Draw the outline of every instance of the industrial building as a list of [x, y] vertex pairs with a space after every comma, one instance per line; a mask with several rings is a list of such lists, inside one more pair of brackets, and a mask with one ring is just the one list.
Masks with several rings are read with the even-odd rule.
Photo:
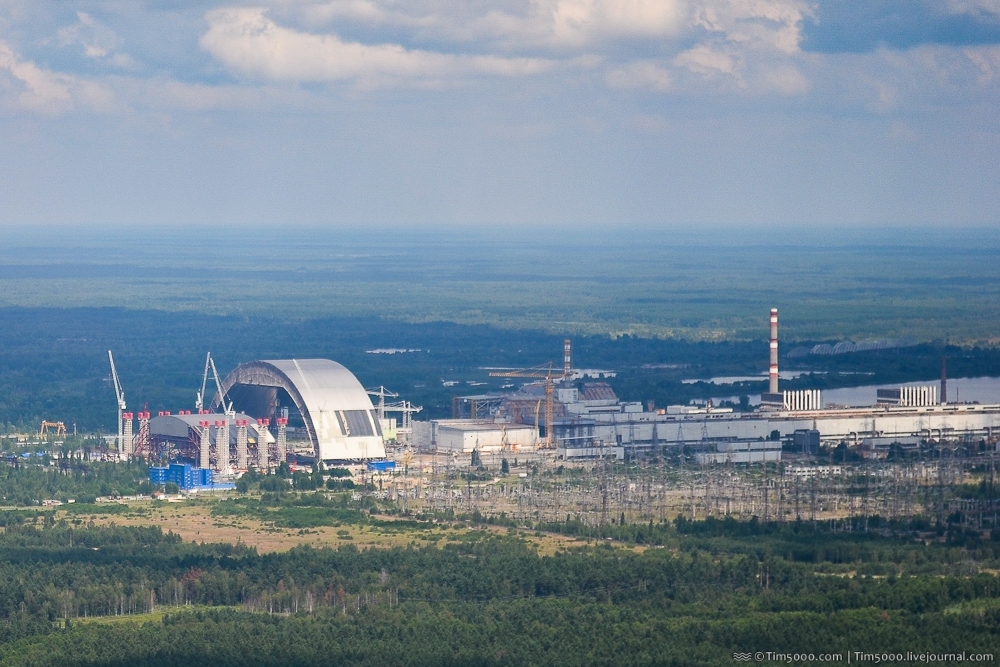
[[485, 453], [518, 452], [530, 452], [536, 449], [539, 433], [530, 425], [497, 423], [478, 420], [452, 419], [454, 420], [433, 420], [425, 422], [413, 422], [413, 444], [420, 451], [432, 451], [445, 453], [470, 454], [474, 451]]
[[876, 447], [885, 442], [909, 445], [914, 441], [996, 440], [1000, 435], [1000, 404], [947, 404], [944, 376], [940, 396], [933, 385], [879, 389], [876, 405], [848, 407], [824, 405], [820, 390], [778, 391], [778, 312], [772, 308], [770, 315], [769, 385], [758, 410], [744, 414], [708, 406], [672, 406], [655, 411], [637, 402], [622, 402], [606, 382], [574, 382], [567, 349], [566, 367], [561, 374], [518, 371], [503, 376], [544, 378], [510, 393], [455, 398], [453, 415], [512, 425], [525, 424], [538, 429], [539, 447], [552, 450], [560, 458], [591, 457], [616, 454], [615, 447], [634, 453], [658, 448], [684, 446], [700, 452], [705, 462], [754, 460], [754, 455], [775, 461], [780, 455], [780, 444], [755, 446], [750, 443], [786, 441], [801, 453], [816, 454], [821, 444], [834, 445], [844, 442], [853, 447]]
[[293, 416], [301, 419], [306, 437], [313, 449], [316, 459], [328, 462], [385, 458], [385, 449], [379, 417], [366, 390], [350, 371], [335, 361], [324, 359], [259, 360], [241, 364], [222, 380], [221, 389], [211, 405], [218, 408], [228, 396], [232, 409], [274, 420], [280, 405], [293, 406]]
[[[396, 396], [381, 387], [379, 407], [376, 411], [367, 392], [354, 375], [339, 363], [324, 359], [265, 360], [242, 364], [221, 381], [210, 354], [207, 356], [201, 391], [197, 393], [196, 411], [160, 412], [154, 417], [149, 411], [126, 412], [125, 394], [118, 377], [112, 353], [108, 353], [118, 407], [118, 456], [189, 465], [200, 475], [213, 472], [229, 475], [250, 469], [271, 470], [289, 457], [288, 433], [301, 429], [316, 459], [327, 463], [385, 459], [383, 424], [391, 426], [395, 435], [396, 423], [385, 416], [390, 411], [403, 413], [402, 433], [408, 434], [411, 415], [421, 409], [408, 403], [385, 404], [385, 396]], [[204, 408], [205, 388], [211, 371], [218, 389], [209, 410]], [[132, 429], [137, 418], [139, 431]]]
[[782, 446], [780, 442], [765, 440], [722, 441], [708, 445], [705, 450], [694, 453], [696, 462], [703, 464], [721, 464], [730, 463], [747, 464], [780, 461]]
[[175, 463], [165, 467], [149, 467], [149, 479], [152, 484], [160, 486], [170, 483], [176, 484], [179, 489], [186, 491], [209, 490], [228, 490], [234, 488], [233, 484], [215, 482], [213, 470], [209, 469], [196, 468], [187, 464]]
[[140, 430], [134, 453], [141, 455], [148, 452], [153, 459], [190, 462], [203, 469], [214, 469], [220, 472], [231, 472], [255, 467], [260, 470], [267, 470], [274, 461], [284, 460], [285, 452], [276, 451], [280, 443], [270, 432], [264, 419], [252, 419], [244, 413], [222, 414], [201, 410], [199, 415], [185, 410], [177, 414], [162, 412], [155, 417], [140, 418]]

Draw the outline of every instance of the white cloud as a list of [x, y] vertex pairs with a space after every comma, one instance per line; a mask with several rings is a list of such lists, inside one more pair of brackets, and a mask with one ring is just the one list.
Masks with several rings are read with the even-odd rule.
[[1000, 46], [986, 46], [984, 47], [970, 47], [963, 50], [964, 54], [975, 67], [977, 71], [977, 82], [981, 85], [987, 85], [1000, 78]]
[[552, 38], [557, 43], [577, 46], [590, 44], [597, 40], [612, 38], [643, 37], [652, 38], [677, 34], [683, 25], [683, 5], [675, 0], [558, 0], [548, 12], [552, 19]]
[[809, 91], [811, 87], [810, 82], [800, 70], [791, 64], [780, 64], [761, 68], [756, 74], [754, 81], [759, 83], [756, 89], [760, 92], [774, 92], [786, 95], [796, 95], [803, 94]]
[[14, 108], [52, 114], [64, 113], [74, 108], [78, 102], [92, 108], [108, 108], [111, 103], [111, 95], [103, 86], [63, 73], [55, 72], [39, 67], [33, 62], [20, 59], [8, 43], [0, 41], [0, 73], [6, 73], [6, 85], [2, 86], [7, 89], [4, 101]]
[[78, 20], [76, 24], [60, 29], [57, 34], [60, 44], [64, 46], [82, 45], [84, 54], [89, 58], [103, 58], [116, 46], [117, 38], [114, 32], [97, 22], [87, 13], [78, 10], [77, 15]]
[[672, 86], [672, 74], [662, 64], [652, 61], [638, 61], [626, 66], [610, 70], [605, 77], [608, 84], [615, 87], [649, 90], [659, 92], [665, 92], [670, 90]]
[[[281, 2], [281, 24], [264, 8], [222, 8], [206, 14], [210, 29], [201, 37], [201, 46], [235, 73], [268, 79], [303, 82], [353, 80], [363, 84], [420, 80], [443, 80], [475, 74], [516, 76], [553, 70], [558, 60], [537, 57], [539, 50], [594, 62], [608, 58], [622, 64], [603, 71], [605, 83], [614, 87], [647, 89], [662, 92], [674, 90], [675, 71], [679, 69], [710, 77], [727, 77], [739, 87], [759, 92], [802, 93], [810, 84], [792, 60], [800, 57], [801, 23], [813, 11], [804, 0], [497, 0], [475, 3], [459, 0], [415, 0], [403, 4], [393, 0], [335, 0], [319, 3]], [[406, 44], [426, 44], [432, 47], [403, 46], [398, 37], [391, 43], [368, 44], [341, 37], [350, 25], [368, 30], [388, 27], [407, 36]], [[466, 51], [471, 43], [485, 55], [456, 55], [449, 50]], [[309, 33], [293, 27], [296, 22], [311, 27]], [[678, 54], [680, 44], [694, 44]]]
[[789, 54], [798, 53], [801, 39], [801, 24], [803, 19], [812, 15], [812, 11], [806, 3], [799, 0], [703, 0], [694, 7], [692, 15], [692, 25], [723, 37], [727, 42]]
[[947, 9], [951, 12], [957, 14], [970, 13], [968, 14], [981, 13], [991, 13], [996, 15], [1000, 15], [1000, 0], [948, 0], [945, 4]]
[[707, 44], [701, 44], [685, 51], [676, 56], [673, 61], [674, 65], [686, 68], [692, 71], [707, 75], [716, 74], [738, 75], [739, 63], [736, 55], [716, 49]]
[[265, 9], [226, 8], [210, 12], [207, 16], [209, 29], [201, 38], [201, 46], [227, 66], [243, 74], [275, 80], [314, 82], [360, 79], [369, 80], [383, 78], [400, 79], [445, 78], [477, 73], [500, 76], [515, 76], [535, 74], [552, 69], [553, 62], [537, 58], [510, 58], [488, 55], [457, 55], [405, 48], [397, 44], [370, 45], [345, 41], [335, 34], [311, 34], [282, 27], [269, 18]]

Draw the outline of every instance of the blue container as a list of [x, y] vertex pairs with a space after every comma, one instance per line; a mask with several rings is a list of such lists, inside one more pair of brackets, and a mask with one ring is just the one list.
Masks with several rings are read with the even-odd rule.
[[383, 472], [395, 470], [395, 461], [383, 460], [381, 461], [369, 461], [367, 464], [367, 470], [372, 471]]

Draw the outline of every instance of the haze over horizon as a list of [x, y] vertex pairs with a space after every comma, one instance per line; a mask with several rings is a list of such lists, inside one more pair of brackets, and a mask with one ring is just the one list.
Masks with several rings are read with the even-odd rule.
[[200, 2], [4, 0], [0, 4], [0, 154], [1, 225], [169, 225], [446, 226], [488, 224], [678, 228], [686, 226], [989, 226], [999, 222], [1000, 1], [992, 0], [919, 1], [793, 0], [498, 0], [478, 3], [371, 0]]

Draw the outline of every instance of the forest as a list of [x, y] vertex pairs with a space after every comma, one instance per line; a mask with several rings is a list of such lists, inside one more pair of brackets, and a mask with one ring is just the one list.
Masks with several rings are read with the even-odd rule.
[[[523, 523], [452, 509], [411, 511], [374, 493], [307, 490], [308, 475], [290, 484], [277, 475], [250, 475], [245, 489], [229, 498], [194, 500], [218, 523], [253, 521], [264, 529], [307, 532], [322, 526], [389, 536], [395, 546], [356, 547], [352, 542], [261, 552], [242, 543], [190, 542], [156, 524], [167, 502], [93, 503], [88, 494], [146, 491], [144, 465], [84, 463], [55, 453], [54, 467], [18, 463], [0, 468], [0, 493], [13, 508], [0, 512], [0, 665], [481, 665], [716, 665], [731, 662], [734, 652], [957, 651], [997, 654], [1000, 646], [1000, 531], [979, 531], [961, 517], [888, 519], [872, 516], [836, 520], [771, 522], [721, 519], [628, 522], [624, 516], [598, 526], [574, 520]], [[53, 508], [39, 506], [35, 496], [75, 498], [78, 502]], [[971, 498], [984, 489], [970, 484], [957, 490]]]
[[[586, 540], [544, 556], [523, 539], [522, 529], [491, 530], [468, 519], [449, 520], [470, 530], [441, 546], [376, 549], [298, 547], [285, 552], [262, 554], [242, 545], [189, 543], [156, 527], [95, 526], [84, 517], [56, 521], [50, 512], [10, 511], [0, 514], [0, 665], [457, 665], [488, 664], [535, 665], [713, 665], [729, 663], [736, 651], [843, 652], [852, 650], [1000, 652], [1000, 543], [988, 540], [973, 547], [916, 541], [914, 526], [875, 523], [867, 529], [828, 523], [775, 524], [679, 521], [656, 526], [664, 544], [643, 549], [628, 540]], [[361, 508], [338, 514], [342, 521], [366, 521], [366, 512]]]
[[[544, 332], [442, 322], [408, 323], [371, 318], [330, 318], [295, 320], [101, 308], [56, 309], [0, 307], [0, 423], [6, 431], [35, 432], [41, 419], [64, 421], [71, 430], [115, 432], [116, 406], [106, 351], [113, 349], [130, 409], [171, 410], [192, 409], [207, 351], [211, 351], [223, 375], [241, 362], [270, 358], [330, 358], [345, 364], [367, 387], [385, 386], [424, 409], [418, 419], [450, 417], [453, 396], [499, 390], [503, 381], [489, 376], [488, 366], [529, 367], [561, 358], [563, 337]], [[719, 395], [720, 387], [703, 383], [684, 384], [686, 378], [755, 374], [766, 370], [767, 348], [763, 326], [760, 340], [715, 342], [599, 335], [573, 337], [574, 363], [581, 368], [612, 369], [616, 375], [607, 379], [622, 399], [668, 405]], [[946, 355], [952, 377], [1000, 375], [1000, 350], [990, 347], [961, 347], [930, 343], [909, 348], [842, 355], [783, 360], [783, 369], [808, 372], [786, 388], [830, 388], [865, 383], [931, 380], [940, 375], [940, 359]], [[764, 381], [724, 389], [738, 395], [760, 393]], [[410, 353], [370, 354], [369, 349], [414, 349]], [[444, 386], [445, 379], [459, 382], [456, 386]]]

